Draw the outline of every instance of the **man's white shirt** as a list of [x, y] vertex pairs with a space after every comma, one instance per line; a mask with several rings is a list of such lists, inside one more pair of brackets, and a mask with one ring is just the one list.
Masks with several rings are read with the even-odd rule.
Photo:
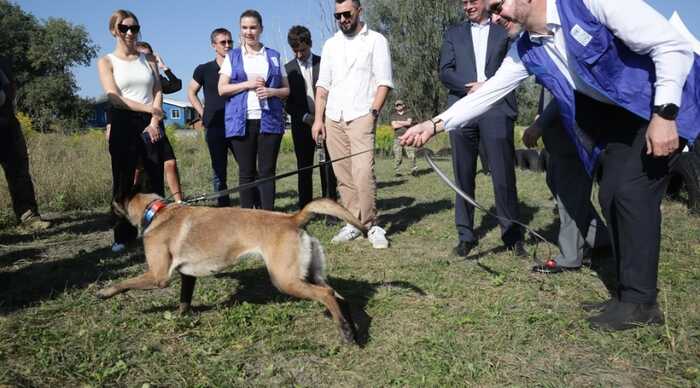
[[[642, 0], [583, 0], [584, 5], [591, 11], [592, 15], [608, 28], [633, 51], [639, 54], [650, 56], [655, 65], [657, 79], [655, 85], [655, 105], [673, 103], [680, 106], [683, 86], [693, 63], [694, 57], [690, 44], [677, 32], [665, 18]], [[521, 60], [517, 50], [517, 43], [514, 43], [498, 71], [476, 91], [458, 101], [449, 109], [437, 117], [444, 121], [446, 130], [461, 128], [487, 111], [490, 107], [516, 88], [529, 74]], [[566, 49], [565, 38], [555, 0], [547, 0], [546, 24], [552, 35], [541, 35], [530, 34], [531, 39], [539, 41], [558, 69], [577, 91], [602, 102], [611, 103], [607, 98], [589, 87], [571, 70]]]
[[391, 60], [388, 43], [385, 37], [378, 33], [367, 28], [366, 22], [360, 32], [352, 37], [347, 37], [340, 30], [325, 43], [322, 51], [320, 69], [316, 87], [322, 87], [328, 91], [326, 110], [326, 117], [334, 121], [350, 121], [368, 114], [379, 86], [394, 88], [391, 67]]

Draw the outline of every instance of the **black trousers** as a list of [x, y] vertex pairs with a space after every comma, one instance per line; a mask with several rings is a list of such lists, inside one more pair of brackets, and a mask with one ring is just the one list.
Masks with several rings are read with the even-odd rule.
[[[297, 168], [299, 169], [313, 165], [316, 148], [316, 144], [311, 134], [311, 127], [302, 122], [294, 120], [292, 123], [292, 135], [297, 163]], [[299, 197], [298, 202], [300, 210], [313, 199], [313, 170], [305, 170], [298, 173], [298, 193]], [[320, 175], [322, 194], [325, 198], [337, 199], [336, 179], [331, 165], [325, 165], [320, 168]], [[324, 142], [324, 148], [328, 159], [328, 152]]]
[[[213, 174], [213, 185], [214, 191], [220, 191], [228, 189], [227, 184], [227, 177], [228, 155], [229, 149], [233, 153], [232, 143], [225, 138], [225, 128], [206, 128], [205, 137], [211, 159], [211, 163]], [[225, 195], [217, 198], [217, 205], [220, 207], [227, 207], [231, 204], [229, 195]]]
[[[485, 149], [492, 180], [497, 214], [506, 218], [518, 220], [519, 216], [514, 159], [513, 120], [501, 114], [486, 114], [475, 127], [459, 129], [449, 132], [450, 141], [452, 149], [453, 167], [456, 183], [464, 192], [473, 197], [475, 192], [475, 179], [480, 140]], [[477, 238], [474, 232], [474, 207], [469, 204], [457, 194], [455, 200], [455, 220], [459, 241], [475, 242]], [[502, 234], [501, 238], [505, 245], [511, 245], [523, 239], [522, 228], [510, 221], [499, 220]]]
[[[143, 130], [149, 125], [151, 117], [149, 114], [117, 109], [112, 109], [111, 128], [109, 143], [109, 149], [112, 165], [113, 187], [112, 191], [113, 201], [120, 203], [127, 199], [138, 189], [144, 192], [150, 192], [164, 195], [164, 181], [163, 160], [154, 156], [165, 143], [161, 141], [147, 148], [142, 135]], [[138, 230], [130, 224], [127, 220], [115, 214], [114, 239], [115, 243], [127, 243], [136, 239]], [[134, 187], [135, 170], [140, 163], [144, 170], [143, 186], [139, 188]]]
[[[269, 134], [260, 132], [260, 120], [246, 120], [246, 135], [233, 137], [229, 140], [233, 149], [234, 156], [239, 166], [239, 184], [242, 185], [256, 180], [274, 176], [276, 172], [276, 165], [283, 134]], [[270, 181], [251, 189], [241, 190], [240, 195], [240, 207], [245, 208], [260, 208], [266, 210], [273, 210], [275, 197], [275, 181]]]
[[657, 158], [647, 154], [645, 135], [649, 122], [621, 108], [601, 103], [577, 94], [576, 99], [576, 109], [579, 127], [594, 140], [605, 147], [602, 163], [602, 175], [600, 183], [599, 201], [610, 232], [610, 236], [618, 266], [618, 295], [622, 301], [633, 303], [656, 303], [657, 283], [661, 230], [661, 215], [660, 206], [667, 188], [669, 167], [678, 160], [680, 150], [668, 157]]
[[36, 215], [38, 215], [34, 186], [30, 175], [28, 155], [25, 139], [18, 121], [13, 117], [0, 119], [0, 142], [2, 142], [0, 156], [0, 163], [4, 171], [8, 186], [14, 212], [18, 221], [21, 221], [21, 217], [26, 211], [31, 211]]

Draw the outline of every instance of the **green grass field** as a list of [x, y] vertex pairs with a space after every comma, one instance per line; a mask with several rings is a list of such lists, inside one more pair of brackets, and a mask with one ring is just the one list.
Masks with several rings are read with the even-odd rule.
[[[535, 386], [698, 387], [700, 382], [700, 220], [689, 216], [683, 204], [665, 201], [658, 297], [668, 324], [617, 333], [591, 331], [579, 303], [606, 299], [608, 293], [600, 277], [610, 260], [598, 257], [596, 269], [548, 277], [530, 273], [532, 262], [514, 257], [502, 250], [497, 223], [477, 211], [476, 222], [481, 240], [473, 261], [449, 256], [456, 239], [453, 223], [453, 193], [419, 160], [420, 176], [394, 178], [390, 159], [377, 160], [378, 206], [392, 246], [387, 250], [374, 250], [366, 240], [340, 245], [329, 244], [336, 229], [314, 220], [307, 229], [322, 241], [328, 258], [329, 283], [352, 303], [355, 317], [362, 328], [363, 346], [342, 346], [336, 327], [319, 303], [294, 299], [275, 291], [260, 260], [250, 259], [221, 274], [198, 280], [192, 315], [178, 316], [179, 280], [164, 290], [130, 292], [102, 302], [94, 296], [98, 288], [144, 271], [143, 249], [113, 255], [108, 205], [111, 181], [105, 144], [99, 133], [64, 138], [35, 135], [28, 140], [41, 209], [56, 226], [33, 236], [13, 227], [6, 183], [0, 179], [0, 386], [184, 386], [207, 387], [238, 386]], [[551, 239], [556, 235], [557, 223], [542, 173], [518, 171], [522, 220]], [[186, 194], [209, 191], [209, 160], [202, 138], [174, 140]], [[286, 212], [296, 209], [296, 179], [279, 180], [277, 209]], [[477, 198], [489, 207], [493, 206], [490, 178], [479, 174]], [[295, 164], [293, 153], [280, 155], [278, 172], [290, 171]], [[449, 159], [437, 162], [443, 170], [451, 171]], [[238, 180], [231, 174], [231, 187]]]

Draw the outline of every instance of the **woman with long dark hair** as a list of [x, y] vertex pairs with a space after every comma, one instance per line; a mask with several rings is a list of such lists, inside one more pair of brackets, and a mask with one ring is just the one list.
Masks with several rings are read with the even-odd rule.
[[[285, 120], [283, 99], [289, 95], [289, 88], [284, 67], [281, 62], [279, 52], [263, 45], [260, 40], [263, 29], [262, 17], [258, 11], [248, 10], [241, 14], [239, 21], [241, 45], [228, 53], [221, 67], [218, 87], [220, 96], [228, 98], [225, 109], [226, 138], [231, 142], [235, 158], [239, 166], [239, 184], [244, 184], [275, 175], [277, 159], [284, 130]], [[256, 207], [268, 210], [274, 209], [275, 183], [271, 181], [260, 185], [256, 188], [240, 191], [240, 205], [244, 208]]]

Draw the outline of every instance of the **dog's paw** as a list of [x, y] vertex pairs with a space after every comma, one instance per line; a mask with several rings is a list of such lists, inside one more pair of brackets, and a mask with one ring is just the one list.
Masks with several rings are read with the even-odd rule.
[[99, 290], [97, 293], [97, 297], [101, 299], [107, 299], [111, 297], [116, 294], [116, 289], [113, 288], [115, 287], [110, 287]]

